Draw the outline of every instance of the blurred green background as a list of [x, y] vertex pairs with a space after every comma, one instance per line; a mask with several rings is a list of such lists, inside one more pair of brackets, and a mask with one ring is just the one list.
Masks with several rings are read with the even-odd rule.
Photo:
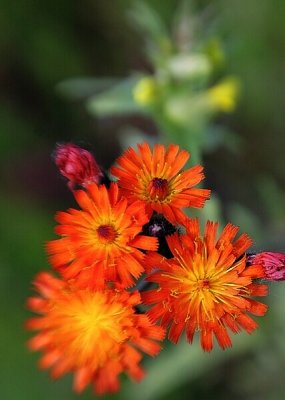
[[[49, 268], [44, 251], [44, 242], [53, 238], [53, 216], [56, 211], [74, 204], [71, 194], [57, 172], [51, 157], [56, 142], [72, 141], [92, 149], [99, 163], [107, 169], [121, 151], [121, 133], [125, 126], [136, 127], [147, 134], [151, 142], [158, 136], [158, 128], [153, 120], [138, 115], [97, 118], [89, 114], [82, 99], [68, 99], [56, 89], [60, 82], [77, 77], [125, 77], [134, 71], [152, 73], [152, 67], [144, 50], [143, 39], [127, 16], [134, 3], [130, 0], [35, 1], [29, 0], [15, 2], [1, 0], [0, 24], [1, 28], [0, 47], [1, 56], [0, 75], [1, 90], [0, 97], [0, 176], [1, 182], [0, 207], [0, 297], [1, 322], [0, 331], [0, 398], [4, 400], [68, 400], [78, 398], [71, 390], [71, 378], [67, 377], [57, 382], [50, 381], [47, 372], [40, 372], [35, 365], [39, 354], [30, 354], [24, 346], [29, 334], [24, 331], [23, 324], [29, 314], [24, 307], [26, 297], [30, 294], [31, 280], [38, 271]], [[221, 145], [203, 156], [207, 179], [206, 186], [212, 189], [221, 208], [221, 218], [231, 221], [255, 238], [255, 250], [285, 251], [285, 184], [284, 151], [285, 146], [284, 87], [285, 2], [281, 0], [251, 0], [242, 2], [231, 0], [197, 1], [192, 0], [193, 11], [205, 10], [214, 21], [215, 31], [222, 39], [227, 59], [225, 73], [238, 76], [242, 83], [242, 93], [238, 108], [234, 114], [217, 117], [217, 124], [236, 133], [231, 146]], [[182, 343], [178, 346], [168, 345], [156, 360], [146, 359], [147, 379], [138, 385], [123, 379], [122, 391], [113, 398], [121, 399], [237, 399], [252, 400], [257, 399], [282, 400], [285, 393], [285, 282], [270, 285], [270, 295], [266, 301], [271, 306], [268, 314], [260, 320], [261, 328], [250, 336], [241, 334], [233, 338], [233, 348], [224, 352], [218, 349], [205, 356], [196, 341], [192, 347]], [[169, 27], [180, 0], [146, 1]], [[92, 399], [91, 390], [86, 390], [81, 399]]]

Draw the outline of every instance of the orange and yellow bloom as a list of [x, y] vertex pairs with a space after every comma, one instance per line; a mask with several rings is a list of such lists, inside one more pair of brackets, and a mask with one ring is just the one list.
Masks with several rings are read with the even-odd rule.
[[257, 328], [257, 324], [247, 313], [259, 316], [264, 315], [267, 309], [266, 305], [253, 299], [252, 296], [266, 296], [268, 287], [264, 284], [256, 283], [255, 278], [264, 278], [264, 271], [261, 265], [255, 265], [247, 266], [245, 252], [252, 242], [248, 236], [244, 234], [234, 241], [238, 228], [230, 223], [225, 227], [219, 239], [216, 240], [217, 223], [207, 222], [204, 235], [200, 233], [198, 220], [192, 218], [186, 226], [187, 233], [183, 235], [175, 234], [167, 238], [168, 245], [174, 257], [168, 260], [156, 253], [150, 254], [148, 258], [149, 266], [158, 269], [151, 274], [148, 280], [157, 284], [158, 288], [143, 293], [144, 303], [153, 305], [148, 312], [152, 321], [159, 321], [164, 328], [170, 327], [169, 338], [176, 343], [185, 329], [187, 340], [192, 342], [195, 331], [200, 331], [200, 339], [202, 348], [206, 351], [211, 351], [213, 344], [213, 334], [223, 349], [231, 346], [231, 340], [227, 330], [237, 333], [241, 328], [250, 333]]
[[140, 250], [157, 250], [157, 238], [140, 235], [142, 226], [148, 222], [148, 218], [137, 201], [129, 204], [126, 198], [121, 197], [116, 183], [112, 183], [109, 190], [104, 186], [98, 186], [94, 184], [89, 185], [86, 191], [80, 190], [74, 193], [76, 199], [82, 210], [70, 209], [66, 212], [59, 212], [56, 217], [59, 224], [56, 228], [56, 233], [63, 237], [46, 243], [50, 261], [54, 268], [60, 272], [64, 279], [73, 279], [76, 285], [83, 288], [87, 287], [95, 289], [102, 288], [109, 282], [119, 288], [124, 288], [132, 286], [134, 282], [144, 271], [143, 261], [146, 255]]
[[211, 191], [194, 187], [204, 179], [203, 168], [200, 164], [184, 171], [182, 169], [191, 155], [185, 150], [179, 151], [179, 146], [171, 144], [167, 149], [162, 144], [156, 144], [152, 152], [147, 143], [138, 144], [138, 152], [130, 148], [120, 157], [116, 160], [118, 165], [111, 168], [112, 174], [118, 178], [118, 183], [121, 188], [123, 193], [131, 202], [139, 200], [145, 207], [148, 216], [150, 217], [153, 211], [164, 215], [167, 220], [174, 224], [180, 224], [185, 222], [185, 216], [181, 209], [192, 207], [201, 208], [209, 197]]
[[164, 338], [164, 331], [161, 327], [153, 325], [146, 315], [136, 313], [134, 307], [141, 303], [139, 293], [106, 289], [101, 291], [93, 291], [89, 289], [79, 289], [68, 283], [54, 277], [48, 273], [42, 272], [35, 278], [34, 285], [40, 296], [29, 298], [27, 305], [30, 310], [41, 315], [27, 320], [27, 329], [39, 331], [29, 342], [29, 348], [34, 351], [42, 351], [43, 355], [39, 362], [40, 368], [51, 368], [51, 374], [54, 379], [72, 371], [74, 375], [73, 387], [75, 391], [80, 392], [89, 384], [93, 384], [95, 393], [116, 392], [119, 388], [119, 375], [123, 372], [127, 373], [133, 380], [140, 380], [145, 373], [139, 364], [142, 357], [142, 352], [154, 356], [161, 350], [158, 342]]

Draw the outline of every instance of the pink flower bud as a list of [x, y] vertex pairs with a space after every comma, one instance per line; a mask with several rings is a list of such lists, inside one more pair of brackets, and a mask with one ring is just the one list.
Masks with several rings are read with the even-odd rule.
[[80, 185], [85, 188], [90, 184], [93, 183], [99, 184], [103, 183], [105, 176], [104, 172], [100, 168], [96, 162], [93, 156], [89, 151], [85, 150], [74, 144], [70, 143], [64, 144], [58, 144], [55, 153], [55, 162], [61, 174], [69, 180], [68, 185], [72, 191], [76, 185]]
[[264, 269], [266, 280], [277, 281], [285, 280], [285, 253], [266, 252], [256, 253], [258, 254], [248, 256], [248, 262], [251, 266], [251, 264], [261, 264]]

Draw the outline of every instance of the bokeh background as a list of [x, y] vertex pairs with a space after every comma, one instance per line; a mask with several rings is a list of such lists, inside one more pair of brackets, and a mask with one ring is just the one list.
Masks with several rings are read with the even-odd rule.
[[[144, 37], [130, 21], [130, 12], [135, 2], [131, 0], [102, 1], [90, 0], [74, 1], [60, 0], [56, 2], [27, 0], [15, 2], [0, 0], [0, 24], [1, 28], [0, 101], [0, 177], [1, 181], [0, 216], [0, 398], [4, 400], [69, 400], [77, 398], [92, 399], [92, 392], [88, 389], [80, 398], [71, 392], [71, 376], [54, 382], [49, 379], [48, 373], [39, 371], [36, 366], [38, 355], [29, 353], [25, 346], [29, 334], [24, 331], [23, 324], [29, 314], [25, 309], [24, 302], [30, 291], [32, 278], [40, 270], [49, 268], [44, 251], [44, 242], [53, 238], [54, 212], [74, 204], [64, 180], [58, 175], [51, 156], [56, 142], [73, 141], [93, 150], [98, 162], [106, 168], [110, 166], [125, 144], [122, 133], [144, 131], [150, 141], [159, 140], [159, 129], [155, 120], [137, 115], [111, 115], [101, 118], [91, 113], [80, 95], [68, 96], [58, 89], [61, 82], [78, 77], [128, 77], [133, 71], [152, 73], [152, 66], [144, 47]], [[285, 4], [283, 0], [252, 0], [239, 2], [234, 0], [190, 1], [194, 12], [206, 11], [214, 22], [215, 34], [223, 40], [226, 59], [224, 73], [238, 76], [243, 86], [239, 104], [234, 114], [217, 116], [215, 122], [225, 129], [234, 133], [230, 146], [222, 144], [202, 153], [207, 178], [206, 187], [213, 189], [218, 209], [217, 213], [224, 220], [231, 220], [254, 238], [256, 250], [285, 251], [285, 177], [284, 156], [285, 140], [284, 99], [285, 77], [284, 72]], [[147, 379], [138, 385], [123, 379], [122, 390], [114, 399], [207, 399], [282, 400], [285, 392], [285, 282], [270, 284], [270, 295], [266, 301], [271, 306], [268, 314], [260, 320], [260, 329], [250, 336], [241, 334], [233, 338], [233, 348], [224, 352], [218, 349], [205, 356], [196, 341], [192, 346], [167, 344], [165, 349], [156, 360], [146, 359]], [[154, 10], [169, 28], [180, 0], [145, 0]], [[87, 85], [83, 91], [85, 96], [91, 88]]]

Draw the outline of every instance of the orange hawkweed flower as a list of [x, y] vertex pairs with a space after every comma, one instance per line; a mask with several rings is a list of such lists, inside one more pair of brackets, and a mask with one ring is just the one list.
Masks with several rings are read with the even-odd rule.
[[147, 143], [138, 144], [138, 153], [131, 147], [120, 157], [117, 160], [118, 167], [113, 166], [111, 169], [112, 174], [119, 178], [119, 186], [123, 189], [123, 193], [132, 201], [139, 200], [144, 203], [149, 218], [153, 211], [162, 214], [173, 224], [179, 223], [183, 224], [186, 218], [181, 209], [191, 207], [201, 208], [209, 197], [211, 191], [204, 189], [194, 188], [204, 177], [202, 165], [197, 165], [184, 171], [180, 171], [186, 163], [191, 154], [184, 150], [179, 151], [179, 146], [171, 144], [166, 150], [162, 144], [156, 144], [152, 153]]
[[109, 190], [105, 186], [89, 185], [87, 191], [79, 190], [74, 192], [75, 197], [82, 210], [70, 209], [66, 212], [57, 212], [56, 219], [59, 223], [55, 230], [63, 238], [47, 242], [47, 251], [49, 255], [49, 259], [54, 268], [59, 271], [66, 280], [73, 279], [78, 287], [103, 288], [107, 282], [116, 282], [116, 287], [125, 288], [134, 285], [133, 277], [137, 279], [144, 271], [143, 262], [145, 254], [139, 250], [157, 250], [157, 238], [138, 235], [142, 231], [142, 226], [148, 222], [148, 218], [138, 202], [129, 204], [125, 198], [120, 196], [117, 184], [112, 183]]
[[51, 368], [51, 376], [55, 379], [69, 372], [74, 373], [73, 387], [76, 392], [81, 392], [90, 382], [94, 387], [94, 391], [99, 394], [119, 391], [119, 376], [123, 371], [135, 380], [139, 380], [143, 377], [144, 372], [139, 364], [142, 357], [142, 351], [152, 356], [156, 355], [160, 350], [160, 345], [156, 342], [164, 339], [164, 331], [161, 327], [153, 325], [146, 315], [136, 314], [134, 307], [141, 302], [139, 293], [107, 289], [100, 291], [92, 291], [88, 289], [79, 289], [62, 280], [58, 279], [48, 273], [42, 272], [35, 278], [34, 285], [40, 296], [28, 298], [27, 306], [30, 310], [41, 315], [29, 319], [26, 324], [27, 329], [39, 331], [28, 343], [29, 348], [34, 351], [42, 351], [43, 355], [38, 363], [41, 368]]
[[175, 234], [166, 238], [174, 258], [170, 259], [163, 258], [158, 253], [150, 253], [148, 260], [149, 266], [159, 269], [147, 279], [158, 284], [158, 289], [151, 290], [143, 293], [142, 298], [145, 303], [155, 305], [147, 312], [152, 321], [160, 320], [163, 327], [170, 327], [169, 334], [169, 339], [176, 343], [185, 329], [187, 340], [192, 342], [195, 331], [200, 331], [200, 342], [204, 351], [212, 351], [214, 334], [220, 346], [224, 349], [232, 345], [227, 329], [236, 334], [241, 328], [250, 333], [258, 327], [257, 323], [247, 314], [249, 313], [259, 316], [264, 315], [267, 309], [266, 305], [255, 300], [250, 296], [265, 296], [268, 291], [267, 285], [254, 282], [254, 279], [264, 277], [263, 266], [254, 264], [247, 267], [245, 251], [252, 243], [251, 239], [245, 234], [234, 240], [238, 230], [236, 226], [229, 224], [225, 227], [219, 239], [216, 240], [217, 223], [207, 222], [204, 235], [201, 235], [197, 219], [191, 219], [186, 226], [187, 234], [181, 235]]

